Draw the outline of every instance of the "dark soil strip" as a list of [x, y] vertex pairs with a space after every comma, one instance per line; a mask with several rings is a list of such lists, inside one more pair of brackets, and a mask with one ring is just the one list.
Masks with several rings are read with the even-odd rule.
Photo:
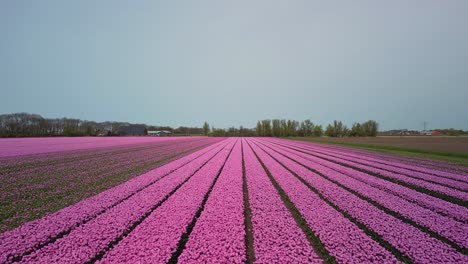
[[[268, 155], [293, 175], [313, 192], [319, 196], [321, 200], [322, 200], [330, 206], [340, 213], [346, 218], [356, 225], [359, 228], [365, 232], [368, 236], [390, 252], [399, 260], [405, 263], [413, 263], [410, 259], [397, 249], [392, 246], [391, 244], [386, 241], [378, 234], [368, 228], [364, 224], [360, 222], [355, 218], [334, 204], [329, 200], [320, 192], [301, 177], [287, 167], [266, 151], [265, 151]], [[280, 153], [282, 155], [288, 158], [288, 157]], [[259, 147], [263, 149], [260, 145]]]
[[[386, 169], [371, 165], [360, 162], [355, 160], [351, 160], [343, 154], [344, 157], [337, 156], [332, 154], [321, 152], [323, 151], [311, 150], [306, 148], [294, 146], [286, 146], [282, 144], [278, 143], [273, 143], [275, 144], [302, 152], [311, 155], [316, 156], [309, 152], [315, 152], [319, 153], [323, 155], [332, 157], [345, 160], [351, 162], [370, 167], [389, 172], [401, 175], [418, 180], [425, 181], [434, 184], [443, 186], [449, 188], [468, 193], [468, 191], [463, 189], [441, 183], [436, 182], [431, 180], [419, 178], [405, 173], [396, 172], [389, 169]], [[467, 182], [460, 180], [445, 177], [431, 174], [432, 176], [455, 181], [466, 184]], [[384, 165], [402, 169], [406, 169], [407, 168], [402, 168], [394, 165], [390, 165], [384, 164]], [[407, 169], [408, 170], [420, 173], [424, 173], [415, 170]], [[308, 151], [308, 152], [303, 152], [303, 150]], [[315, 156], [324, 159], [326, 158]], [[374, 162], [373, 160], [368, 162]], [[430, 174], [429, 172], [424, 174]], [[375, 162], [378, 163], [380, 162]]]
[[277, 151], [272, 150], [287, 158], [309, 170], [320, 176], [325, 179], [335, 184], [341, 188], [351, 193], [361, 199], [371, 204], [377, 208], [381, 210], [387, 214], [392, 216], [407, 224], [408, 224], [416, 228], [434, 238], [449, 245], [462, 254], [468, 255], [468, 249], [463, 248], [459, 246], [455, 243], [423, 226], [417, 223], [412, 220], [408, 219], [396, 212], [389, 209], [366, 197], [345, 186], [338, 182], [334, 180], [329, 178], [325, 175], [308, 166], [301, 163]]
[[253, 152], [265, 171], [281, 198], [281, 199], [286, 207], [290, 212], [297, 225], [299, 226], [306, 236], [307, 240], [314, 250], [317, 255], [323, 260], [323, 263], [336, 263], [336, 259], [329, 253], [320, 239], [315, 233], [314, 231], [310, 229], [306, 220], [302, 216], [299, 211], [291, 201], [288, 196], [271, 174], [270, 172], [258, 155], [248, 143]]
[[245, 235], [246, 257], [246, 264], [250, 264], [254, 263], [256, 259], [255, 255], [254, 242], [253, 230], [252, 217], [252, 212], [250, 207], [249, 196], [247, 181], [246, 176], [244, 156], [243, 145], [243, 140], [241, 143], [242, 158], [243, 188], [244, 210], [244, 215]]
[[[53, 237], [50, 237], [46, 242], [36, 245], [36, 246], [20, 255], [12, 257], [12, 262], [18, 262], [22, 260], [26, 256], [31, 254], [36, 251], [41, 249], [68, 235], [76, 228], [87, 223], [106, 212], [112, 208], [131, 198], [133, 196], [159, 181], [168, 175], [178, 170], [194, 160], [198, 158], [209, 151], [204, 152], [198, 156], [191, 160], [185, 163], [152, 182], [144, 186], [133, 193], [130, 194], [121, 200], [113, 204], [109, 207], [102, 210], [96, 214], [78, 223], [70, 229], [62, 232]], [[197, 169], [194, 174], [190, 175], [189, 179], [199, 170], [204, 166], [228, 145], [226, 144], [218, 151], [207, 161], [201, 165], [201, 167]], [[162, 204], [173, 192], [171, 192], [168, 196], [163, 199], [158, 205]], [[185, 181], [180, 185], [175, 188], [178, 189], [182, 184], [186, 182]]]
[[182, 253], [189, 239], [189, 237], [194, 228], [197, 221], [204, 209], [206, 203], [224, 167], [232, 152], [237, 141], [236, 142], [231, 149], [223, 164], [219, 170], [213, 182], [208, 191], [205, 195], [201, 205], [195, 215], [191, 222], [187, 227], [185, 232], [181, 237], [177, 245], [177, 249], [176, 250], [172, 255], [168, 262], [169, 263], [177, 263], [179, 257]]
[[434, 191], [426, 189], [422, 187], [415, 185], [399, 180], [391, 178], [359, 168], [339, 162], [335, 161], [325, 158], [316, 156], [312, 154], [297, 150], [299, 152], [312, 156], [334, 163], [354, 170], [359, 171], [372, 176], [391, 182], [395, 183], [422, 193], [453, 203], [468, 208], [468, 201], [461, 200], [461, 199], [444, 194]]

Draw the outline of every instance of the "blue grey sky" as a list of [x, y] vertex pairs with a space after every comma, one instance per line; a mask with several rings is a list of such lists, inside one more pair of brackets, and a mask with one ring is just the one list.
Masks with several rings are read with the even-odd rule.
[[23, 112], [37, 113], [47, 117], [71, 117], [100, 121], [111, 120], [175, 126], [201, 126], [205, 120], [216, 127], [243, 126], [254, 127], [257, 119], [274, 118], [310, 119], [324, 125], [337, 118], [350, 126], [354, 121], [377, 120], [383, 130], [397, 128], [422, 129], [423, 120], [429, 121], [429, 128], [468, 128], [468, 1], [461, 0], [323, 1], [111, 1], [104, 0], [56, 1], [43, 0], [38, 1], [0, 1], [0, 113]]

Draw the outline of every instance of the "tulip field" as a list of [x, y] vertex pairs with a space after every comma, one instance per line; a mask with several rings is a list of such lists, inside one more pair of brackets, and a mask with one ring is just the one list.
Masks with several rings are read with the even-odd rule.
[[468, 169], [447, 163], [398, 157], [347, 148], [272, 138], [218, 138], [192, 137], [170, 138], [109, 138], [16, 139], [0, 141], [0, 263], [468, 263]]

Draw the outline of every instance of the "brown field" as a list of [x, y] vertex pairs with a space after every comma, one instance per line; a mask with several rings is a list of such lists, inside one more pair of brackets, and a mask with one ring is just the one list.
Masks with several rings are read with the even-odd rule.
[[383, 146], [414, 149], [453, 153], [461, 153], [468, 154], [468, 137], [441, 137], [419, 136], [406, 136], [402, 137], [396, 136], [381, 136], [373, 138], [372, 137], [358, 138], [330, 138], [326, 137], [316, 138], [310, 138], [311, 141], [322, 142], [344, 143], [347, 144], [359, 144], [373, 146]]

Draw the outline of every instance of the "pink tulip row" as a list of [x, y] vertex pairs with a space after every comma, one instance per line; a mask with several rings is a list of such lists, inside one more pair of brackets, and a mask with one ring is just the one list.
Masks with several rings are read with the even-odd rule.
[[[468, 209], [385, 179], [393, 177], [399, 181], [411, 179], [455, 190], [420, 178], [425, 172], [407, 165], [399, 167], [398, 162], [369, 155], [361, 159], [354, 151], [347, 154], [344, 150], [276, 139], [250, 138], [221, 140], [207, 139], [185, 140], [179, 143], [142, 145], [139, 158], [121, 152], [115, 160], [106, 160], [105, 153], [100, 157], [57, 167], [61, 178], [73, 181], [81, 179], [81, 184], [91, 184], [85, 176], [106, 177], [107, 173], [123, 170], [134, 163], [146, 163], [150, 155], [169, 156], [173, 152], [215, 143], [203, 149], [176, 160], [60, 211], [0, 235], [0, 263], [22, 262], [55, 263], [81, 263], [85, 262], [118, 263], [166, 263], [173, 260], [182, 263], [245, 263], [249, 249], [253, 249], [256, 263], [321, 263], [326, 259], [340, 263], [396, 263], [407, 260], [417, 263], [468, 263], [468, 256], [459, 251], [468, 249]], [[427, 175], [450, 184], [460, 180], [453, 177], [457, 173], [436, 171]], [[247, 229], [244, 222], [244, 204], [247, 200], [250, 205], [252, 229]], [[44, 167], [33, 171], [46, 174], [55, 168], [43, 159]], [[75, 168], [71, 164], [87, 168], [86, 172], [69, 175]], [[253, 235], [253, 245], [248, 245], [245, 238]], [[412, 178], [405, 178], [405, 174], [418, 175]], [[41, 183], [53, 184], [55, 179]], [[365, 172], [383, 175], [377, 177]], [[242, 191], [246, 185], [249, 194]]]
[[364, 158], [368, 157], [372, 157], [376, 158], [382, 162], [388, 161], [393, 162], [399, 163], [403, 165], [410, 165], [419, 170], [424, 169], [435, 170], [439, 172], [443, 172], [454, 173], [454, 174], [468, 176], [468, 168], [453, 164], [442, 161], [421, 159], [409, 157], [397, 156], [376, 152], [364, 150], [353, 148], [334, 145], [316, 144], [312, 144], [305, 142], [291, 142], [291, 144], [301, 144], [302, 146], [309, 147], [312, 145], [318, 145], [322, 148], [326, 148], [328, 150], [332, 150], [340, 152], [340, 153], [353, 154]]
[[246, 251], [244, 239], [245, 236], [244, 223], [243, 182], [241, 142], [239, 141], [235, 146], [208, 199], [203, 212], [197, 221], [188, 241], [185, 249], [178, 259], [178, 263], [243, 263], [247, 260], [245, 255]]
[[[120, 239], [127, 232], [131, 231], [132, 227], [154, 210], [175, 191], [188, 180], [199, 168], [193, 162], [172, 173], [120, 203], [97, 217], [73, 230], [66, 236], [23, 258], [23, 262], [59, 263], [82, 263], [92, 260], [97, 256], [108, 249], [109, 245]], [[209, 167], [209, 165], [202, 167], [204, 168]], [[215, 159], [219, 156], [215, 154]], [[186, 195], [186, 199], [191, 199]]]
[[[366, 201], [359, 198], [355, 195], [313, 172], [289, 158], [293, 156], [292, 153], [283, 151], [275, 145], [259, 139], [260, 143], [265, 143], [267, 152], [303, 179], [331, 202], [371, 230], [377, 234], [405, 256], [418, 263], [444, 263], [451, 262], [464, 263], [468, 261], [468, 257], [460, 253], [452, 247], [434, 238], [414, 227], [403, 222], [399, 219], [385, 213]], [[301, 160], [308, 167], [316, 169], [318, 165], [314, 162]], [[294, 156], [294, 160], [300, 156]], [[334, 172], [327, 172], [330, 174]]]
[[[313, 169], [325, 176], [326, 178], [339, 183], [344, 186], [390, 210], [398, 214], [407, 219], [409, 219], [422, 226], [450, 240], [463, 248], [468, 248], [468, 225], [459, 222], [447, 217], [437, 214], [432, 211], [418, 206], [394, 195], [387, 193], [356, 180], [344, 174], [338, 172], [333, 169], [339, 165], [328, 162], [327, 167], [317, 163], [314, 163]], [[300, 152], [285, 152], [283, 147], [273, 147], [274, 150], [277, 150], [304, 165], [310, 164], [311, 160], [306, 159]]]
[[180, 139], [177, 137], [102, 137], [89, 137], [71, 138], [67, 137], [61, 138], [53, 137], [55, 138], [10, 138], [0, 139], [0, 157], [6, 157], [44, 153], [85, 149], [93, 149], [99, 147], [107, 147], [156, 142], [167, 141], [175, 141]]
[[349, 157], [354, 158], [359, 158], [363, 163], [365, 160], [366, 164], [389, 170], [399, 169], [403, 172], [412, 174], [414, 172], [423, 179], [427, 176], [430, 177], [426, 179], [438, 179], [433, 177], [434, 176], [456, 180], [462, 182], [468, 183], [468, 176], [450, 172], [427, 168], [416, 165], [405, 164], [397, 161], [379, 159], [371, 154], [365, 155], [359, 155], [342, 151], [336, 151], [325, 147], [319, 148], [311, 147], [310, 150], [316, 149], [323, 152], [322, 153], [339, 155], [339, 157], [345, 158]]
[[[135, 178], [125, 183], [101, 193], [97, 195], [38, 220], [27, 223], [18, 228], [0, 235], [0, 263], [9, 260], [40, 247], [61, 234], [69, 232], [82, 224], [94, 219], [98, 216], [105, 216], [110, 209], [116, 210], [116, 207], [122, 205], [123, 201], [134, 200], [137, 195], [144, 198], [143, 192], [147, 193], [149, 188], [157, 188], [164, 184], [163, 179], [166, 179], [166, 186], [172, 182], [165, 178], [174, 178], [179, 179], [178, 175], [182, 173], [186, 176], [197, 169], [225, 145], [224, 141], [186, 156]], [[171, 191], [166, 189], [163, 193]]]
[[[389, 171], [365, 165], [358, 163], [354, 161], [349, 161], [339, 158], [328, 156], [320, 155], [322, 154], [313, 153], [314, 155], [319, 157], [328, 159], [332, 161], [347, 165], [359, 169], [385, 177], [412, 185], [445, 195], [456, 198], [463, 201], [468, 202], [468, 192], [456, 189], [438, 184], [415, 178], [409, 177], [404, 175]], [[357, 158], [356, 161], [360, 161]]]
[[17, 157], [14, 160], [9, 158], [6, 165], [4, 159], [0, 158], [1, 163], [0, 168], [0, 177], [5, 179], [15, 177], [24, 177], [24, 175], [30, 175], [35, 177], [44, 177], [44, 173], [51, 173], [55, 174], [73, 171], [75, 167], [80, 166], [84, 169], [99, 167], [95, 164], [119, 164], [127, 158], [149, 158], [158, 154], [169, 148], [171, 148], [175, 153], [207, 144], [216, 142], [220, 140], [196, 138], [198, 139], [182, 139], [179, 141], [152, 143], [145, 146], [121, 146], [109, 148], [97, 148], [84, 151], [72, 151], [62, 152], [52, 155], [36, 155], [42, 159], [32, 161], [23, 156]]
[[[434, 197], [414, 190], [376, 177], [373, 177], [365, 173], [343, 166], [338, 166], [334, 163], [298, 152], [294, 153], [312, 162], [314, 162], [318, 165], [329, 166], [333, 166], [333, 170], [336, 171], [363, 183], [376, 188], [384, 192], [392, 194], [412, 203], [416, 204], [422, 207], [433, 211], [463, 223], [468, 223], [468, 208], [442, 200]], [[293, 150], [285, 148], [288, 152]]]
[[[402, 172], [413, 174], [411, 173], [415, 172], [424, 179], [425, 175], [435, 180], [434, 176], [456, 180], [462, 182], [468, 183], [468, 175], [462, 175], [454, 168], [455, 172], [447, 171], [447, 168], [441, 170], [420, 166], [421, 161], [414, 161], [409, 164], [402, 163], [400, 157], [385, 156], [374, 152], [362, 152], [356, 153], [347, 149], [337, 149], [333, 146], [317, 145], [308, 144], [300, 142], [295, 142], [287, 145], [300, 148], [306, 150], [312, 150], [321, 153], [321, 154], [334, 155], [344, 159], [353, 158], [358, 158], [359, 161], [377, 167], [389, 170], [398, 169]], [[279, 140], [275, 142], [281, 143]]]
[[[142, 165], [148, 162], [156, 160], [162, 160], [172, 155], [183, 152], [191, 148], [195, 148], [207, 144], [208, 142], [200, 140], [196, 142], [185, 142], [181, 144], [172, 144], [164, 146], [157, 146], [135, 153], [134, 151], [118, 154], [110, 153], [105, 157], [96, 158], [92, 157], [74, 162], [63, 163], [58, 165], [45, 166], [33, 169], [20, 170], [14, 173], [9, 173], [2, 176], [2, 182], [7, 183], [16, 184], [14, 188], [10, 188], [20, 193], [24, 191], [21, 187], [33, 189], [35, 184], [39, 184], [43, 188], [53, 184], [57, 181], [63, 181], [65, 176], [67, 181], [76, 180], [82, 181], [84, 175], [100, 175], [100, 172], [110, 171], [114, 173], [130, 168], [136, 165]], [[69, 154], [64, 152], [63, 156], [67, 156]], [[13, 192], [4, 194], [15, 194]], [[101, 164], [106, 164], [105, 168]], [[28, 179], [33, 182], [27, 181]]]
[[[468, 168], [453, 164], [442, 161], [433, 160], [429, 160], [414, 158], [395, 156], [384, 154], [379, 153], [371, 152], [372, 156], [373, 156], [382, 160], [393, 161], [398, 162], [403, 164], [414, 165], [418, 166], [420, 168], [425, 168], [433, 170], [444, 171], [457, 174], [462, 175], [468, 176]], [[359, 152], [357, 149], [349, 151], [350, 152], [358, 154], [364, 153], [364, 155], [368, 155], [370, 151], [363, 151]]]
[[[313, 148], [299, 148], [299, 150], [314, 154], [315, 155], [329, 159], [337, 159], [341, 161], [351, 162], [355, 164], [364, 165], [370, 168], [374, 168], [400, 174], [412, 178], [420, 179], [426, 181], [447, 186], [452, 188], [459, 189], [464, 191], [468, 190], [468, 182], [463, 181], [468, 179], [468, 177], [460, 175], [452, 176], [459, 179], [455, 179], [433, 175], [438, 172], [432, 169], [430, 174], [412, 170], [402, 167], [398, 167], [390, 165], [385, 164], [381, 164], [375, 161], [368, 161], [359, 156], [355, 157], [351, 157], [328, 152], [323, 149], [325, 148], [315, 147]], [[297, 150], [297, 146], [290, 146], [293, 147]]]
[[258, 155], [277, 182], [281, 186], [307, 222], [308, 225], [320, 239], [332, 256], [334, 256], [338, 263], [368, 263], [372, 262], [381, 263], [393, 263], [398, 260], [388, 251], [373, 240], [355, 225], [337, 211], [327, 204], [316, 194], [312, 192], [302, 183], [259, 147], [254, 143], [250, 141], [253, 149]]
[[255, 256], [258, 263], [321, 263], [322, 261], [310, 245], [305, 235], [297, 225], [291, 214], [285, 206], [274, 186], [269, 179], [263, 168], [250, 148], [245, 143], [243, 147], [244, 153], [245, 170], [248, 188], [249, 200], [252, 213], [252, 220]]
[[[130, 151], [117, 154], [109, 153], [106, 158], [92, 158], [66, 163], [62, 166], [46, 166], [33, 173], [28, 173], [27, 168], [23, 173], [20, 169], [17, 173], [0, 176], [0, 200], [5, 201], [12, 201], [7, 212], [15, 212], [14, 216], [2, 219], [0, 223], [0, 231], [6, 231], [7, 227], [16, 226], [54, 212], [58, 209], [74, 204], [79, 201], [118, 184], [164, 164], [175, 158], [188, 152], [192, 152], [196, 150], [219, 141], [219, 139], [197, 139], [193, 141], [185, 140], [164, 145], [158, 144], [142, 151]], [[62, 197], [49, 203], [38, 203], [38, 201], [47, 200], [55, 196]], [[63, 157], [69, 152], [62, 152]], [[0, 201], [0, 205], [5, 202]]]
[[351, 161], [347, 161], [342, 159], [336, 158], [329, 158], [330, 160], [342, 163], [360, 169], [392, 179], [426, 189], [435, 192], [459, 199], [466, 202], [468, 201], [468, 192], [443, 185], [411, 177], [406, 176], [401, 174], [388, 171], [364, 165], [359, 164]]
[[175, 252], [176, 252], [179, 240], [186, 231], [187, 226], [191, 223], [205, 196], [214, 182], [220, 170], [228, 157], [230, 152], [234, 145], [234, 141], [230, 140], [229, 144], [205, 166], [203, 167], [159, 207], [155, 210], [125, 238], [113, 248], [105, 254], [101, 261], [103, 263], [139, 263], [143, 262], [150, 263], [167, 263]]
[[[142, 150], [159, 146], [159, 147], [171, 145], [178, 143], [189, 141], [203, 140], [203, 138], [180, 137], [181, 139], [168, 141], [158, 141], [146, 143], [125, 144], [106, 147], [102, 147], [97, 143], [94, 148], [70, 150], [55, 152], [42, 153], [27, 155], [3, 157], [0, 158], [2, 162], [0, 168], [2, 172], [9, 170], [14, 170], [18, 167], [24, 168], [25, 167], [33, 169], [49, 165], [59, 165], [78, 160], [87, 159], [95, 159], [109, 156], [109, 153], [117, 154], [134, 151]], [[75, 139], [79, 141], [80, 137]], [[63, 155], [65, 151], [66, 155]]]

